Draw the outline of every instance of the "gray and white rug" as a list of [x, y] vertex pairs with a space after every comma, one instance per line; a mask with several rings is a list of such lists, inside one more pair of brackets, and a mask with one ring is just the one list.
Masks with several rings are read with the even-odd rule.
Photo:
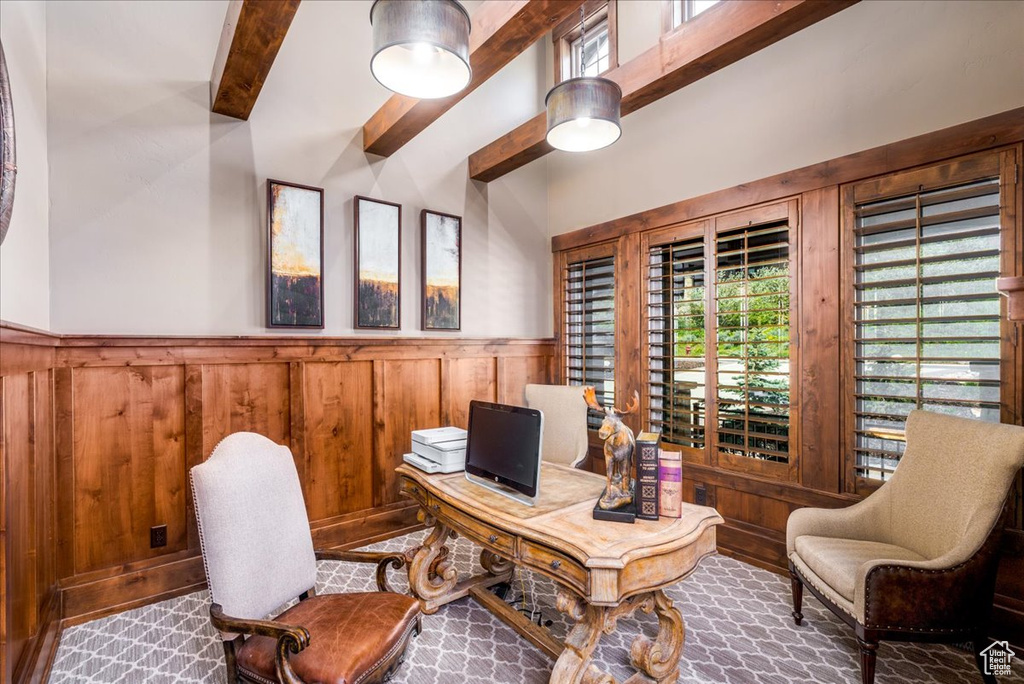
[[[705, 559], [696, 573], [667, 592], [684, 617], [687, 632], [679, 683], [745, 683], [786, 684], [792, 682], [855, 683], [860, 682], [858, 650], [851, 631], [809, 595], [805, 599], [803, 627], [792, 625], [789, 579], [726, 557], [718, 556]], [[69, 628], [63, 632], [49, 681], [53, 684], [142, 682], [183, 684], [225, 682], [222, 647], [208, 619], [208, 592], [202, 591]], [[541, 684], [547, 681], [553, 663], [470, 598], [450, 604], [423, 621], [423, 632], [409, 647], [405, 662], [392, 681], [398, 684]], [[878, 651], [877, 684], [976, 683], [981, 681], [969, 653], [941, 645], [883, 644]], [[598, 665], [622, 681], [634, 673], [627, 660], [632, 637], [641, 632], [653, 638], [657, 631], [657, 618], [638, 613], [637, 617], [620, 621], [614, 634], [604, 636], [595, 654]], [[555, 637], [563, 638], [570, 626], [554, 608], [555, 586], [545, 578], [527, 571], [513, 578], [516, 597], [525, 590], [531, 604], [537, 604]], [[374, 588], [371, 566], [328, 562], [320, 563], [316, 590], [321, 593], [370, 590]], [[460, 574], [478, 572], [476, 548], [461, 538], [451, 548]], [[426, 533], [420, 532], [381, 543], [368, 548], [395, 550], [413, 546]], [[1024, 683], [1024, 653], [1015, 658], [1013, 676], [999, 679], [1003, 684]], [[397, 573], [392, 585], [401, 592], [408, 588]]]

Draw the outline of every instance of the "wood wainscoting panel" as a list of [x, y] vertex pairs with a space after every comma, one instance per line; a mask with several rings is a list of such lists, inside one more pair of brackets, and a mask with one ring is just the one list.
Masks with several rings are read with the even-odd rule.
[[[188, 484], [185, 465], [184, 370], [182, 366], [136, 366], [74, 369], [73, 376], [73, 467], [74, 573], [79, 574], [172, 553], [186, 548], [185, 492]], [[167, 545], [159, 548], [150, 548], [150, 527], [167, 525]]]
[[309, 518], [313, 521], [373, 508], [373, 417], [372, 413], [373, 365], [371, 361], [303, 363], [304, 443], [305, 472], [304, 491]]
[[785, 501], [760, 495], [742, 492], [718, 486], [716, 490], [716, 507], [725, 519], [746, 524], [777, 532], [785, 532], [789, 514], [798, 507]]
[[495, 358], [489, 356], [450, 359], [443, 362], [447, 365], [447, 424], [468, 429], [469, 405], [471, 400], [497, 402], [497, 371]]
[[56, 547], [56, 510], [55, 506], [56, 474], [54, 454], [53, 370], [45, 369], [31, 373], [34, 384], [34, 412], [32, 429], [33, 445], [33, 480], [35, 495], [35, 509], [33, 518], [35, 527], [36, 607], [37, 616], [45, 616], [50, 608], [57, 590]]
[[203, 458], [208, 457], [223, 438], [235, 432], [246, 431], [259, 433], [282, 445], [290, 446], [290, 377], [288, 363], [226, 363], [204, 365], [202, 381], [203, 395]]
[[0, 583], [0, 677], [5, 683], [40, 680], [39, 672], [52, 658], [60, 615], [55, 556], [55, 482], [53, 390], [54, 337], [24, 329], [2, 327], [0, 331], [0, 490]]
[[527, 384], [545, 384], [555, 381], [553, 355], [545, 356], [501, 357], [497, 359], [498, 395], [497, 402], [514, 405], [525, 405], [525, 388]]
[[[32, 374], [25, 373], [3, 378], [3, 442], [4, 470], [6, 483], [5, 570], [7, 585], [7, 611], [4, 634], [9, 658], [6, 665], [11, 668], [19, 661], [33, 634], [37, 616], [35, 608], [37, 588], [34, 557], [35, 538], [33, 520], [36, 496], [34, 484]], [[6, 682], [11, 673], [4, 674]]]
[[397, 502], [400, 498], [395, 468], [402, 463], [402, 456], [411, 449], [410, 431], [441, 426], [441, 359], [384, 360], [374, 362], [374, 383], [375, 461], [373, 472], [375, 479], [375, 507]]

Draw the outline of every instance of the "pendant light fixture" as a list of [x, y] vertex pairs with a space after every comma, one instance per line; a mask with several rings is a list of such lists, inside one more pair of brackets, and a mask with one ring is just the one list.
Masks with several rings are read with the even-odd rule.
[[618, 84], [606, 78], [585, 76], [586, 66], [586, 41], [584, 11], [581, 6], [580, 76], [563, 81], [550, 90], [545, 100], [547, 117], [547, 142], [556, 149], [573, 152], [591, 151], [606, 147], [617, 141], [621, 134], [620, 111], [622, 92]]
[[373, 36], [373, 55], [370, 66], [374, 78], [385, 87], [397, 93], [421, 99], [436, 99], [456, 94], [467, 86], [471, 77], [469, 58], [469, 38], [471, 27], [470, 15], [457, 0], [376, 0], [371, 8], [370, 17]]

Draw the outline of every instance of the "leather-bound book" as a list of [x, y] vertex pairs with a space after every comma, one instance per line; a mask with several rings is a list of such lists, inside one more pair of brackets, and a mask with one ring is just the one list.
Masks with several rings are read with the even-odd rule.
[[636, 437], [637, 463], [637, 481], [636, 486], [637, 518], [648, 520], [659, 520], [659, 491], [658, 462], [660, 434], [652, 432], [642, 432]]

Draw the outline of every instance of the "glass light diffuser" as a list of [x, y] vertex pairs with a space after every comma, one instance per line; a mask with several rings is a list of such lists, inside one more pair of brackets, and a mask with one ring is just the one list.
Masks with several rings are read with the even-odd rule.
[[469, 61], [469, 38], [471, 27], [469, 14], [457, 0], [376, 0], [371, 9], [374, 51], [370, 66], [374, 78], [386, 88], [400, 94], [421, 99], [435, 99], [453, 95], [464, 89], [469, 83], [472, 73]]
[[547, 125], [546, 141], [556, 149], [572, 152], [592, 151], [606, 147], [617, 141], [621, 134], [620, 117], [621, 89], [613, 80], [597, 77], [578, 77], [564, 81], [553, 88], [546, 97]]

